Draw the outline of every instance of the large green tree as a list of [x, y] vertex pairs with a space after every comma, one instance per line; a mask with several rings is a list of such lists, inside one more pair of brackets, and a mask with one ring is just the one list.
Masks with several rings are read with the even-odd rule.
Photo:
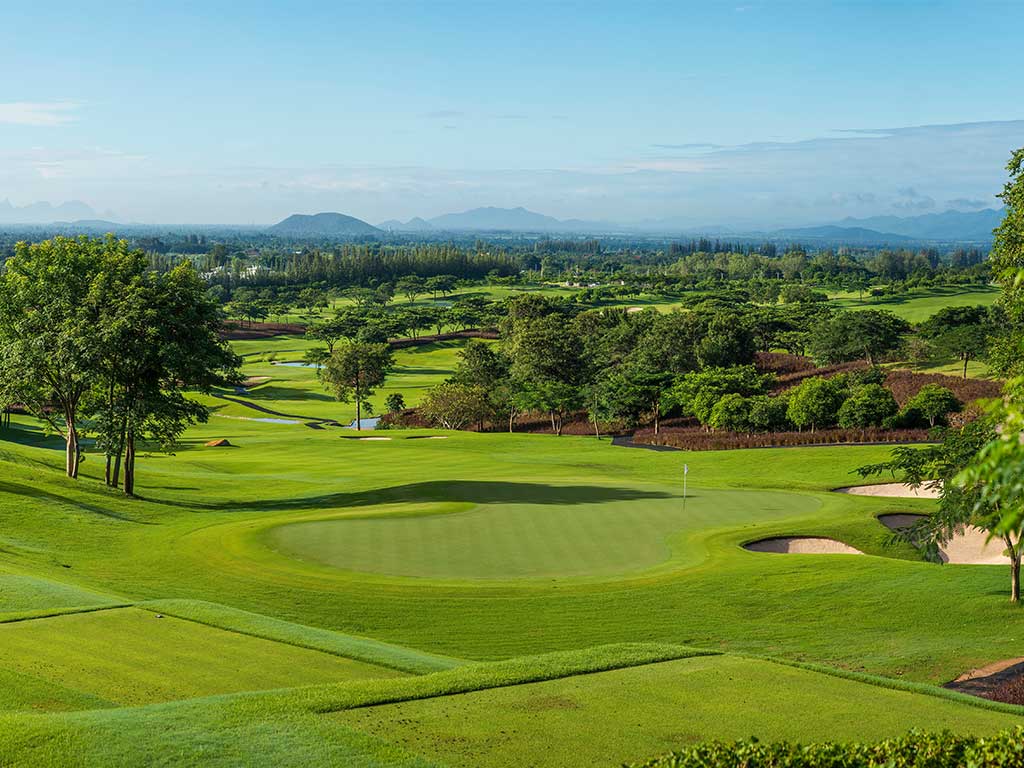
[[393, 364], [393, 352], [387, 343], [346, 342], [339, 345], [319, 372], [320, 379], [340, 403], [354, 402], [356, 406], [356, 428], [360, 431], [363, 411], [372, 412], [369, 398], [373, 396], [377, 387], [382, 386]]
[[873, 366], [880, 357], [899, 348], [910, 329], [909, 323], [891, 312], [871, 309], [844, 312], [822, 321], [815, 326], [810, 338], [810, 350], [813, 357], [821, 364], [834, 364], [864, 359]]
[[69, 477], [77, 477], [81, 455], [79, 414], [81, 406], [95, 379], [102, 342], [99, 320], [105, 293], [96, 290], [96, 282], [106, 266], [130, 258], [127, 244], [110, 237], [103, 240], [58, 238], [36, 244], [17, 243], [13, 257], [7, 260], [0, 278], [0, 386], [4, 387], [7, 401], [19, 403], [64, 438], [66, 447], [65, 471]]

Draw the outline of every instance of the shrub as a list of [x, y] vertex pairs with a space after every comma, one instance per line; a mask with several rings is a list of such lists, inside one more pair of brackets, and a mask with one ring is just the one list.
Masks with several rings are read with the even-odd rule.
[[710, 412], [709, 424], [713, 429], [740, 432], [750, 431], [749, 406], [749, 401], [741, 395], [734, 393], [724, 395], [715, 405]]
[[751, 429], [757, 431], [778, 431], [787, 430], [792, 426], [787, 416], [788, 402], [788, 397], [784, 395], [774, 396], [759, 395], [749, 398], [749, 410], [748, 419]]
[[961, 404], [954, 393], [948, 388], [934, 384], [929, 384], [922, 387], [916, 395], [907, 402], [904, 408], [904, 414], [917, 413], [933, 427], [940, 422], [944, 422], [949, 414], [960, 410]]
[[839, 409], [846, 398], [846, 389], [844, 381], [815, 377], [806, 380], [792, 390], [787, 410], [787, 418], [801, 430], [807, 426], [813, 431], [818, 428], [836, 425]]
[[397, 392], [389, 394], [385, 401], [385, 408], [388, 413], [394, 414], [405, 410], [405, 402], [402, 394]]
[[848, 399], [842, 405], [838, 413], [838, 423], [840, 427], [846, 429], [864, 427], [881, 426], [897, 414], [899, 408], [890, 390], [876, 383], [872, 383], [858, 387]]
[[963, 766], [982, 766], [998, 768], [1024, 765], [1024, 728], [1018, 727], [992, 736], [963, 735], [946, 732], [934, 734], [917, 731], [873, 744], [853, 743], [823, 743], [804, 745], [788, 742], [762, 743], [755, 739], [733, 743], [711, 742], [697, 745], [642, 763], [633, 764], [632, 768], [750, 768], [754, 766], [798, 768], [959, 768]]
[[671, 397], [680, 407], [684, 414], [695, 416], [701, 424], [709, 424], [712, 408], [724, 395], [733, 393], [745, 396], [764, 393], [774, 378], [771, 374], [759, 374], [753, 365], [728, 368], [711, 368], [683, 375], [672, 390]]

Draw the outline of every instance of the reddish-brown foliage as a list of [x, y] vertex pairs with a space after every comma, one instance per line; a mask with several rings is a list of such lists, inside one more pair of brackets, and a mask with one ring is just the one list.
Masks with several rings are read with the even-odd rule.
[[896, 369], [888, 372], [885, 383], [901, 406], [918, 393], [923, 386], [930, 384], [936, 384], [950, 389], [962, 403], [967, 404], [981, 398], [991, 398], [999, 396], [1003, 384], [998, 381], [956, 377], [940, 374], [930, 374], [918, 373], [904, 369]]
[[708, 432], [698, 428], [672, 428], [663, 430], [656, 436], [651, 429], [638, 430], [633, 436], [633, 442], [655, 445], [663, 445], [689, 450], [714, 450], [748, 448], [846, 444], [866, 444], [924, 442], [928, 440], [928, 431], [921, 429], [904, 430], [864, 429], [837, 429], [801, 432], [756, 433], [750, 434], [723, 432]]
[[293, 335], [305, 333], [305, 327], [297, 324], [283, 323], [256, 322], [244, 325], [235, 321], [227, 321], [221, 332], [221, 338], [228, 340], [242, 340], [266, 338], [281, 335]]
[[790, 374], [817, 368], [812, 359], [806, 356], [784, 353], [758, 352], [755, 356], [755, 367], [761, 372], [772, 372], [781, 375]]
[[469, 329], [461, 331], [441, 334], [425, 335], [414, 338], [403, 338], [395, 339], [389, 342], [393, 348], [404, 348], [432, 343], [442, 341], [471, 338], [492, 339], [499, 339], [498, 331], [483, 329]]
[[1022, 675], [1003, 683], [995, 688], [987, 698], [1001, 702], [1020, 705], [1024, 705], [1024, 675]]

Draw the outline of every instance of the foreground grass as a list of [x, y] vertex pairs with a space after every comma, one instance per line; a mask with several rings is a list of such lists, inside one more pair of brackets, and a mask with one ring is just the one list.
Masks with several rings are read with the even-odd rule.
[[753, 736], [798, 740], [812, 739], [824, 731], [835, 739], [873, 739], [900, 734], [909, 728], [952, 729], [965, 733], [986, 733], [1024, 722], [1024, 718], [975, 709], [956, 702], [832, 678], [763, 661], [726, 656], [696, 658], [454, 696], [348, 710], [335, 716], [344, 724], [450, 766], [496, 768], [517, 765], [546, 766], [609, 765], [711, 738], [728, 740]]
[[0, 715], [0, 764], [50, 766], [74, 764], [83, 766], [134, 765], [273, 766], [328, 765], [402, 768], [430, 766], [577, 766], [606, 765], [706, 738], [759, 734], [766, 736], [841, 733], [869, 739], [912, 725], [986, 733], [1021, 722], [1020, 708], [984, 709], [957, 695], [936, 696], [890, 689], [756, 660], [716, 655], [670, 645], [628, 644], [462, 667], [421, 677], [362, 681], [253, 694], [214, 697], [139, 708], [47, 715]]
[[[124, 608], [0, 624], [0, 673], [11, 673], [111, 703], [133, 705], [220, 693], [395, 675], [395, 671], [335, 656], [269, 641], [132, 608]], [[24, 703], [35, 704], [29, 696]]]

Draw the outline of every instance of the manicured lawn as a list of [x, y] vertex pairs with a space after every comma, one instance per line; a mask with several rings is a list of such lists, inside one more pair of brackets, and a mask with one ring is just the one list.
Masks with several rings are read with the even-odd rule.
[[124, 608], [0, 624], [0, 673], [13, 673], [122, 705], [133, 705], [227, 692], [262, 689], [365, 678], [395, 676], [394, 671], [322, 653], [223, 630], [135, 608]]
[[713, 655], [510, 687], [348, 710], [334, 715], [339, 721], [369, 735], [449, 766], [491, 768], [618, 765], [703, 740], [760, 737], [808, 741], [826, 732], [833, 740], [872, 740], [900, 734], [911, 727], [985, 734], [1023, 722], [1024, 718], [972, 708], [951, 701], [868, 685], [762, 661]]
[[792, 519], [811, 514], [820, 506], [813, 497], [775, 492], [704, 490], [688, 499], [684, 509], [682, 497], [671, 491], [592, 486], [554, 486], [526, 483], [489, 483], [480, 488], [451, 489], [453, 497], [489, 498], [486, 503], [449, 503], [402, 508], [399, 513], [353, 519], [349, 518], [289, 524], [272, 529], [267, 537], [270, 545], [286, 553], [349, 570], [395, 575], [447, 579], [528, 579], [576, 576], [608, 576], [650, 569], [672, 558], [677, 567], [698, 562], [707, 554], [698, 533], [713, 528]]
[[[61, 443], [21, 416], [0, 440], [0, 709], [53, 713], [0, 715], [0, 763], [111, 765], [298, 765], [425, 766], [437, 763], [501, 765], [510, 753], [501, 732], [538, 734], [530, 743], [515, 737], [520, 763], [592, 764], [599, 751], [605, 764], [657, 753], [702, 736], [881, 737], [913, 725], [992, 730], [1009, 717], [906, 691], [894, 691], [739, 657], [650, 664], [693, 653], [680, 647], [749, 653], [934, 684], [994, 660], [1019, 656], [1024, 613], [1008, 606], [1008, 574], [998, 566], [940, 566], [927, 563], [875, 520], [878, 513], [930, 511], [934, 501], [855, 497], [830, 490], [859, 482], [854, 468], [886, 459], [890, 448], [857, 446], [688, 453], [631, 450], [589, 437], [392, 430], [375, 434], [387, 441], [359, 442], [350, 430], [251, 421], [262, 415], [238, 402], [210, 399], [222, 415], [189, 430], [173, 454], [145, 453], [138, 458], [137, 500], [102, 487], [103, 459], [89, 451], [79, 481], [63, 478]], [[310, 369], [279, 366], [251, 357], [244, 372], [273, 377], [240, 399], [297, 417], [347, 420], [355, 410], [330, 401]], [[452, 371], [461, 342], [403, 350], [387, 391], [401, 391], [409, 403]], [[745, 551], [742, 543], [774, 535], [826, 535], [860, 549], [866, 556], [765, 554]], [[301, 358], [304, 338], [253, 342], [247, 352], [276, 347], [281, 359]], [[464, 742], [448, 739], [445, 715], [465, 729]], [[613, 717], [635, 709], [642, 717], [613, 728]], [[683, 463], [691, 467], [685, 510], [681, 499]], [[595, 645], [654, 643], [604, 652]], [[232, 448], [205, 448], [212, 438], [228, 438]]]
[[949, 286], [917, 289], [896, 296], [870, 297], [866, 293], [862, 299], [856, 293], [834, 294], [832, 303], [839, 308], [855, 310], [860, 309], [882, 309], [890, 311], [913, 323], [920, 323], [944, 307], [958, 306], [993, 305], [1000, 296], [1000, 290], [995, 287], [969, 286]]

